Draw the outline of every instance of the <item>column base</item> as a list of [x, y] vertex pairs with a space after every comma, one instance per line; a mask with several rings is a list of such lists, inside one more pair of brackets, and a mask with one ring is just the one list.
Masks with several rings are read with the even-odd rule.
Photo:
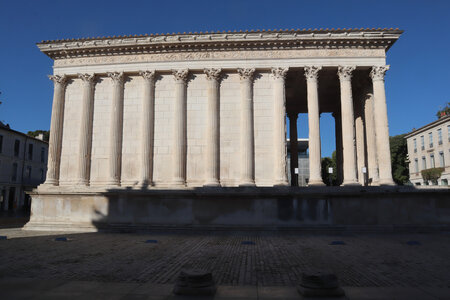
[[221, 185], [219, 181], [217, 180], [207, 180], [209, 181], [204, 181], [206, 182], [202, 185], [205, 187], [220, 187]]
[[308, 186], [326, 186], [322, 180], [312, 180], [310, 179], [308, 183]]
[[84, 179], [79, 179], [75, 181], [75, 185], [89, 186], [89, 181]]
[[112, 180], [105, 182], [106, 187], [107, 186], [116, 187], [120, 186], [120, 181], [118, 180]]
[[41, 185], [46, 186], [59, 186], [59, 181], [57, 180], [47, 180]]
[[247, 182], [243, 182], [239, 184], [239, 187], [254, 187], [256, 186], [255, 182], [249, 181]]
[[276, 181], [273, 186], [275, 187], [279, 187], [288, 186], [290, 185], [288, 181], [287, 180], [283, 180], [281, 181]]
[[185, 187], [186, 185], [186, 181], [182, 178], [178, 178], [173, 180], [167, 185], [174, 187]]
[[361, 186], [361, 184], [355, 180], [356, 181], [347, 181], [343, 180], [345, 181], [340, 185], [343, 186]]
[[145, 189], [149, 187], [152, 187], [154, 185], [153, 182], [149, 181], [143, 181], [139, 182], [136, 186], [141, 189]]
[[396, 185], [394, 181], [391, 179], [379, 179], [378, 184], [378, 185], [382, 186], [380, 185], [389, 186], [394, 186]]

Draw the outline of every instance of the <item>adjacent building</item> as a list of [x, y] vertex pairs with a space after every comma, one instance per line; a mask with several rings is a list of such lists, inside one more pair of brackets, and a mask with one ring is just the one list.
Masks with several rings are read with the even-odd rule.
[[24, 192], [30, 191], [45, 181], [47, 166], [48, 143], [42, 140], [42, 136], [35, 138], [14, 130], [0, 122], [0, 211], [13, 211], [21, 209], [29, 209], [31, 198]]
[[422, 177], [421, 171], [425, 169], [436, 168], [445, 168], [437, 183], [440, 185], [448, 185], [450, 178], [450, 115], [441, 117], [437, 120], [411, 132], [404, 137], [407, 139], [409, 162], [410, 182], [417, 186], [433, 184], [434, 183], [424, 181]]

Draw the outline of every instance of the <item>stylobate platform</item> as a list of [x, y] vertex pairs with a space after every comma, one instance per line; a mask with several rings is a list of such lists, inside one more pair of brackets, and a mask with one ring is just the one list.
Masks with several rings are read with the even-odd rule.
[[225, 229], [229, 228], [250, 229], [294, 229], [317, 230], [377, 230], [430, 229], [450, 228], [450, 193], [448, 188], [419, 189], [411, 187], [341, 187], [293, 188], [289, 187], [267, 188], [256, 187], [234, 188], [135, 189], [129, 188], [115, 188], [107, 189], [93, 188], [55, 187], [44, 189], [40, 188], [32, 194], [32, 212], [30, 220], [24, 229], [33, 230], [71, 230], [95, 231], [103, 229], [130, 230], [136, 229], [177, 228]]

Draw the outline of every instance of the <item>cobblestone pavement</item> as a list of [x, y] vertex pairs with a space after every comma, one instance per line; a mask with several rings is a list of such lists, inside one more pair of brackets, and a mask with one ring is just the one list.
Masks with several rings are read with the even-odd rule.
[[[304, 270], [324, 269], [336, 273], [343, 286], [358, 287], [433, 287], [446, 289], [450, 287], [450, 233], [404, 234], [354, 234], [332, 235], [285, 232], [205, 232], [201, 233], [167, 232], [156, 232], [141, 234], [97, 233], [58, 233], [22, 231], [18, 229], [0, 229], [0, 236], [8, 236], [8, 240], [0, 240], [0, 278], [14, 277], [57, 280], [77, 280], [103, 282], [173, 284], [182, 267], [199, 267], [212, 271], [218, 285], [237, 286], [296, 286]], [[68, 241], [55, 241], [55, 237], [67, 237]], [[157, 240], [157, 243], [145, 243], [149, 240]]]

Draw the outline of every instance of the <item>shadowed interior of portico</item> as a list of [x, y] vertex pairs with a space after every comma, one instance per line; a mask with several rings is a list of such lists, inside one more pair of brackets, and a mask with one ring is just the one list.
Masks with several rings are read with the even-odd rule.
[[[342, 127], [340, 83], [338, 73], [338, 68], [334, 67], [324, 67], [316, 73], [318, 95], [319, 117], [324, 113], [331, 113], [335, 121], [335, 144], [337, 163], [336, 161], [337, 185], [343, 184], [343, 145], [342, 139], [343, 131]], [[357, 151], [357, 165], [354, 166], [357, 170], [358, 183], [362, 185], [373, 185], [373, 174], [369, 174], [365, 179], [361, 168], [367, 168], [368, 164], [366, 122], [364, 112], [365, 101], [372, 92], [372, 84], [370, 78], [370, 68], [359, 67], [352, 73], [352, 89], [353, 111], [355, 126], [361, 128], [356, 128], [355, 137], [355, 147]], [[294, 169], [298, 166], [297, 137], [306, 129], [297, 127], [297, 120], [300, 114], [307, 114], [308, 119], [310, 117], [308, 105], [308, 87], [306, 76], [306, 68], [291, 69], [286, 79], [286, 114], [288, 118], [289, 128], [289, 134], [288, 139], [295, 142], [290, 144], [290, 178], [295, 178]], [[330, 128], [320, 128], [319, 133], [320, 140], [320, 133]], [[291, 186], [297, 186], [296, 181], [291, 180]], [[375, 172], [372, 167], [369, 173]], [[309, 133], [305, 134], [310, 138]]]

